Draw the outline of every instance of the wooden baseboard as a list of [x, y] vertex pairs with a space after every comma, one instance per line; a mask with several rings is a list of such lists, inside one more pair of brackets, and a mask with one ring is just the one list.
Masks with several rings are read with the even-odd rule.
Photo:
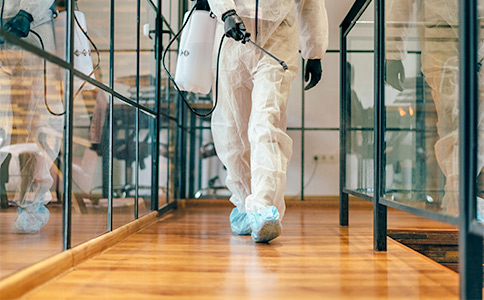
[[[301, 201], [299, 196], [285, 196], [286, 207], [290, 208], [293, 207], [311, 207], [313, 206], [331, 208], [339, 208], [339, 196], [305, 196], [305, 200]], [[228, 199], [186, 199], [178, 200], [178, 207], [179, 209], [199, 207], [215, 207], [219, 208], [230, 207], [230, 208], [234, 207], [232, 203]], [[357, 208], [372, 209], [373, 204], [369, 201], [350, 195], [349, 204], [351, 209]]]
[[158, 220], [158, 212], [155, 211], [132, 222], [75, 247], [60, 253], [11, 275], [0, 281], [0, 299], [16, 299], [24, 295], [32, 290], [69, 271], [89, 259], [100, 254], [125, 239]]

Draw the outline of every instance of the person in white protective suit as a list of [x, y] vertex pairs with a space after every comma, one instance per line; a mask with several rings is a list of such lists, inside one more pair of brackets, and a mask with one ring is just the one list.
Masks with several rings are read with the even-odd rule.
[[[445, 213], [454, 216], [458, 214], [459, 160], [458, 150], [459, 146], [458, 132], [459, 128], [459, 93], [459, 56], [458, 33], [459, 17], [458, 0], [386, 0], [386, 37], [386, 61], [387, 65], [386, 82], [398, 90], [403, 91], [402, 83], [405, 79], [405, 74], [402, 62], [406, 57], [407, 50], [405, 40], [409, 33], [412, 20], [416, 13], [421, 51], [421, 69], [427, 83], [430, 87], [437, 114], [437, 122], [438, 140], [434, 146], [436, 159], [446, 179], [441, 207]], [[478, 153], [478, 164], [477, 168], [479, 174], [484, 164], [484, 116], [483, 112], [484, 84], [483, 69], [479, 71], [480, 94], [478, 127], [480, 143]], [[484, 210], [484, 204], [481, 198], [478, 198], [478, 219]], [[484, 57], [484, 47], [481, 39], [479, 46], [479, 61]], [[479, 16], [484, 16], [483, 6], [479, 5]]]
[[[224, 22], [225, 35], [232, 38], [225, 40], [221, 51], [219, 81], [219, 103], [212, 117], [212, 131], [217, 154], [227, 169], [227, 186], [232, 193], [230, 200], [236, 206], [230, 216], [231, 227], [234, 234], [243, 235], [251, 235], [254, 242], [267, 242], [280, 235], [282, 228], [281, 221], [285, 212], [286, 171], [292, 152], [292, 141], [286, 132], [286, 108], [292, 82], [296, 75], [297, 70], [299, 43], [301, 48], [303, 58], [307, 60], [305, 79], [310, 80], [306, 90], [317, 84], [322, 75], [321, 60], [327, 48], [328, 40], [328, 24], [324, 0], [208, 0], [213, 13]], [[284, 70], [279, 63], [246, 41], [247, 32], [253, 41], [286, 63], [289, 69]]]
[[[59, 153], [61, 142], [61, 134], [64, 122], [62, 117], [63, 107], [60, 89], [59, 72], [49, 63], [44, 71], [44, 60], [38, 56], [2, 39], [0, 47], [0, 146], [0, 164], [4, 163], [6, 157], [10, 154], [13, 158], [10, 162], [8, 184], [16, 186], [15, 201], [18, 207], [18, 215], [12, 226], [13, 231], [19, 233], [37, 233], [49, 220], [49, 212], [45, 206], [52, 198], [50, 191], [53, 181], [50, 171], [53, 162]], [[55, 0], [1, 0], [2, 4], [3, 14], [2, 25], [3, 29], [27, 42], [52, 53], [55, 53], [52, 6]]]

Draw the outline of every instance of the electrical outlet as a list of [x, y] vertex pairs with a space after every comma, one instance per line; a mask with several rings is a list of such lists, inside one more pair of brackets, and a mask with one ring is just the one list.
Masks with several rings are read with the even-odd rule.
[[317, 162], [328, 163], [338, 163], [339, 161], [339, 154], [333, 153], [329, 153], [325, 154], [313, 155], [313, 160]]

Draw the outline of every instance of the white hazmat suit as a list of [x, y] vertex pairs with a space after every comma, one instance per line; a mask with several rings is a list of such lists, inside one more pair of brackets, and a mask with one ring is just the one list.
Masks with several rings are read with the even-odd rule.
[[[407, 53], [405, 40], [409, 34], [411, 22], [416, 13], [421, 51], [422, 72], [430, 88], [437, 114], [437, 122], [438, 140], [435, 145], [435, 152], [437, 161], [446, 179], [444, 190], [445, 194], [442, 200], [443, 211], [452, 216], [458, 215], [459, 159], [458, 151], [459, 145], [458, 133], [459, 127], [459, 38], [458, 30], [459, 20], [458, 0], [387, 0], [386, 5], [386, 21], [390, 23], [386, 27], [386, 54], [387, 64], [401, 61], [405, 59]], [[479, 129], [478, 174], [484, 165], [484, 109], [483, 105], [484, 93], [484, 77], [481, 69], [479, 75], [480, 91], [479, 114], [478, 125]], [[400, 63], [400, 71], [387, 68], [387, 82], [398, 89], [403, 89], [395, 83], [395, 77], [403, 73], [403, 67]], [[484, 47], [481, 39], [479, 46], [479, 59], [484, 58]], [[480, 198], [478, 202], [479, 211], [484, 211], [483, 203]], [[479, 17], [484, 16], [482, 3], [479, 7]], [[394, 21], [397, 25], [391, 25]]]
[[[299, 44], [304, 59], [321, 59], [326, 51], [328, 42], [328, 26], [324, 0], [269, 0], [265, 1], [247, 0], [209, 0], [210, 7], [219, 20], [226, 11], [234, 10], [243, 21], [252, 40], [278, 58], [286, 62], [288, 70], [284, 71], [279, 63], [249, 43], [244, 44], [233, 39], [225, 39], [221, 54], [219, 80], [219, 104], [212, 117], [212, 131], [217, 154], [227, 169], [227, 186], [232, 193], [230, 200], [236, 206], [231, 216], [232, 230], [237, 234], [252, 234], [254, 241], [266, 242], [280, 234], [268, 238], [258, 237], [255, 229], [247, 224], [259, 221], [246, 219], [246, 214], [256, 214], [262, 218], [282, 220], [285, 210], [286, 171], [292, 152], [292, 141], [286, 132], [286, 108], [292, 82], [297, 72]], [[257, 11], [256, 2], [259, 6]]]

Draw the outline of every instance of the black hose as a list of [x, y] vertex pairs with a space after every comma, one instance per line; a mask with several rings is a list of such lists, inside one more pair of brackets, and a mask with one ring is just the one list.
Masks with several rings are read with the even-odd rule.
[[[61, 113], [57, 113], [52, 110], [48, 104], [47, 99], [47, 73], [46, 68], [47, 70], [46, 64], [46, 60], [44, 57], [43, 64], [43, 69], [44, 89], [44, 103], [46, 108], [49, 112], [51, 114], [55, 116], [61, 116], [65, 114], [65, 111]], [[31, 33], [35, 35], [38, 39], [41, 45], [43, 51], [45, 51], [45, 47], [43, 41], [41, 37], [38, 33], [33, 30], [30, 30]]]
[[[88, 74], [89, 78], [99, 68], [100, 64], [100, 53], [97, 47], [85, 30], [83, 29], [74, 12], [74, 19], [81, 31], [86, 37], [95, 50], [97, 57], [97, 62], [92, 71]], [[52, 110], [48, 104], [47, 99], [47, 90], [46, 59], [44, 59], [44, 68], [43, 72], [44, 82], [44, 102], [45, 106], [49, 113], [55, 116], [60, 116], [65, 115], [66, 111], [61, 112], [63, 113], [57, 113]], [[34, 34], [38, 39], [41, 45], [43, 51], [45, 51], [45, 47], [43, 41], [41, 37], [36, 31], [30, 30], [30, 32]], [[81, 91], [87, 82], [85, 80], [77, 90], [73, 97], [73, 101]], [[60, 88], [61, 98], [63, 98], [63, 93], [62, 84], [60, 84]]]
[[[100, 65], [100, 53], [97, 47], [90, 37], [84, 29], [80, 24], [74, 12], [74, 19], [76, 23], [82, 32], [88, 40], [93, 47], [97, 55], [97, 62], [93, 69], [89, 74], [88, 77], [91, 77], [95, 72], [95, 71], [99, 69]], [[84, 81], [77, 91], [74, 96], [75, 99], [77, 95], [78, 95], [87, 82], [88, 81]]]

